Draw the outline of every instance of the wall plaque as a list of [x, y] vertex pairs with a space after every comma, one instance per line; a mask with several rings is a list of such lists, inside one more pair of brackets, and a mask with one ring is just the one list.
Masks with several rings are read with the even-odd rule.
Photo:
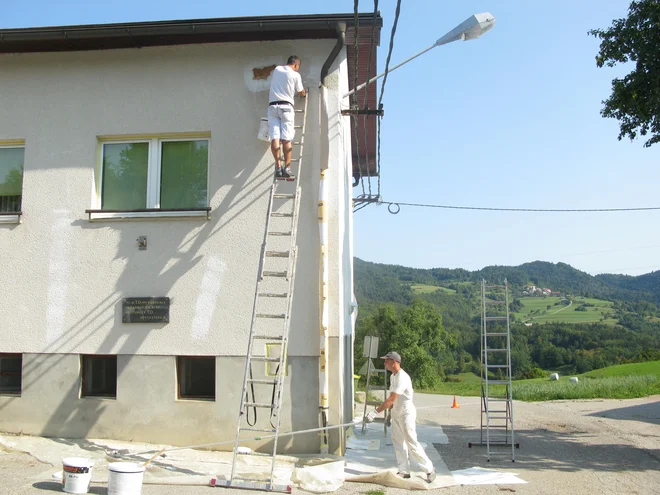
[[169, 323], [169, 319], [170, 297], [132, 297], [130, 298], [123, 298], [122, 303], [122, 323]]

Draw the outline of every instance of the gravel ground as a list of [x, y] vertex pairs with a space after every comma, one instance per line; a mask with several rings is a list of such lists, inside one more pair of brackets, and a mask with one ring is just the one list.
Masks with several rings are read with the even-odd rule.
[[[450, 409], [453, 397], [436, 395], [416, 394], [419, 422], [439, 423], [449, 438], [449, 444], [435, 446], [451, 471], [475, 466], [498, 469], [515, 473], [529, 484], [469, 486], [449, 487], [442, 490], [458, 494], [504, 493], [517, 492], [523, 494], [660, 494], [660, 396], [638, 399], [612, 400], [558, 401], [539, 403], [515, 403], [516, 442], [521, 443], [516, 452], [516, 462], [512, 463], [509, 457], [486, 461], [484, 447], [474, 446], [468, 449], [468, 442], [479, 442], [479, 398], [457, 398], [460, 409]], [[61, 484], [50, 480], [54, 467], [37, 461], [29, 455], [0, 452], [0, 494], [42, 494], [61, 491]], [[197, 495], [210, 492], [212, 488], [144, 485], [143, 494]], [[404, 491], [367, 484], [347, 483], [336, 494], [341, 495], [363, 494], [370, 490], [381, 489], [389, 495], [403, 495]], [[93, 486], [90, 494], [105, 494], [108, 490], [103, 486]], [[224, 490], [244, 494], [245, 490]]]

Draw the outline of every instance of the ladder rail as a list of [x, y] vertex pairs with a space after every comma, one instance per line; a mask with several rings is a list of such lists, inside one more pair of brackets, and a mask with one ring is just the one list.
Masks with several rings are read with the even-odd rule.
[[237, 422], [236, 438], [233, 452], [232, 469], [230, 477], [230, 484], [233, 480], [235, 475], [236, 461], [239, 443], [241, 426], [241, 420], [244, 414], [245, 402], [245, 392], [247, 388], [249, 369], [251, 365], [251, 357], [254, 341], [253, 337], [257, 319], [259, 295], [259, 290], [263, 276], [266, 249], [275, 190], [275, 184], [272, 184], [270, 192], [266, 220], [266, 225], [261, 249], [259, 266], [258, 271], [257, 285], [253, 302], [253, 307], [245, 366], [243, 384], [241, 395], [239, 414]]
[[[235, 487], [248, 478], [239, 473], [237, 467], [238, 450], [241, 442], [241, 431], [257, 431], [252, 427], [243, 425], [246, 407], [252, 404], [271, 408], [271, 425], [274, 433], [272, 453], [262, 454], [271, 458], [270, 477], [264, 481], [267, 490], [272, 491], [277, 490], [274, 480], [281, 415], [282, 399], [284, 392], [284, 380], [288, 346], [298, 254], [297, 241], [298, 225], [302, 200], [302, 190], [300, 184], [302, 170], [308, 103], [310, 98], [306, 97], [303, 110], [294, 112], [303, 114], [302, 126], [296, 126], [296, 130], [302, 128], [302, 133], [299, 141], [292, 143], [300, 146], [297, 162], [298, 166], [296, 177], [298, 181], [294, 194], [276, 193], [278, 181], [274, 180], [270, 190], [264, 234], [261, 250], [253, 308], [244, 373], [243, 385], [235, 438], [231, 473], [226, 486]], [[272, 311], [259, 312], [259, 304], [261, 297], [272, 296], [272, 291], [261, 291], [261, 285], [265, 278], [281, 273], [265, 270], [267, 259], [271, 257], [287, 258], [287, 271], [278, 276], [285, 277], [287, 286], [286, 292], [280, 296], [286, 299], [286, 309], [284, 314], [278, 314], [276, 319]], [[269, 317], [264, 321], [271, 321], [280, 330], [272, 337], [280, 346], [279, 358], [268, 359], [263, 356], [254, 354], [255, 350], [254, 346], [255, 340], [268, 340], [265, 335], [257, 335], [256, 327], [259, 317]], [[289, 251], [278, 253], [275, 257], [268, 249], [269, 239], [279, 232], [271, 231], [272, 217], [284, 217], [291, 218], [289, 237]], [[274, 386], [272, 404], [263, 404], [255, 399], [251, 402], [245, 398], [248, 383], [262, 383]], [[249, 377], [252, 361], [257, 360], [272, 364], [277, 363], [276, 376], [274, 380], [256, 380]], [[293, 200], [293, 211], [289, 213], [274, 212], [274, 199]]]

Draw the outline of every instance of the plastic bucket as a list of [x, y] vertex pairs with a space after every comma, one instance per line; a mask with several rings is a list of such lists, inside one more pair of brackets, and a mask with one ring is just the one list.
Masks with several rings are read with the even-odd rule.
[[91, 481], [92, 471], [94, 463], [91, 459], [75, 457], [63, 458], [63, 491], [68, 493], [77, 494], [87, 494], [89, 490]]
[[260, 141], [270, 142], [269, 133], [269, 128], [268, 119], [266, 118], [261, 118], [260, 123], [257, 139], [262, 140]]
[[142, 485], [145, 468], [142, 464], [127, 462], [116, 462], [109, 464], [108, 489], [108, 495], [140, 495], [142, 490]]

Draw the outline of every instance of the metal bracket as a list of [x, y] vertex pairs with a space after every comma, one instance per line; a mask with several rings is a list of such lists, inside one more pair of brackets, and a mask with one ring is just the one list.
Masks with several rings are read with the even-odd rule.
[[341, 111], [342, 116], [365, 115], [376, 115], [381, 117], [384, 116], [384, 111], [382, 108], [377, 110], [372, 110], [367, 107], [364, 109], [345, 109]]

